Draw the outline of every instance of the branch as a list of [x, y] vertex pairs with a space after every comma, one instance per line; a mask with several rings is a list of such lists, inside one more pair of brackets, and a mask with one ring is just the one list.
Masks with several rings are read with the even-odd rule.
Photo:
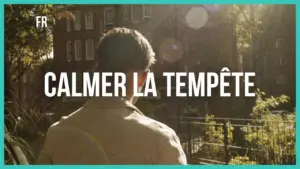
[[245, 6], [242, 10], [241, 7], [239, 6], [238, 10], [239, 8], [239, 12], [241, 12], [247, 22], [250, 22], [246, 15], [244, 8], [245, 8]]

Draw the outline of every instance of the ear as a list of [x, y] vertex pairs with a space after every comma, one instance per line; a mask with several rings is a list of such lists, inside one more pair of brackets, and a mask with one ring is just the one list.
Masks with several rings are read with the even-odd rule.
[[138, 86], [141, 87], [143, 86], [147, 78], [148, 72], [150, 71], [147, 71], [139, 73]]

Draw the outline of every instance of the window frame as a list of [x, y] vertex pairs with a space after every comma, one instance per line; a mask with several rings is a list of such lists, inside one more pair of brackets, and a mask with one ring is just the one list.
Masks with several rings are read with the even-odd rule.
[[130, 9], [131, 11], [131, 19], [132, 23], [138, 23], [139, 22], [138, 18], [135, 14], [135, 10], [137, 10], [135, 8], [139, 7], [136, 5], [131, 5]]
[[[144, 19], [149, 18], [153, 17], [152, 16], [152, 6], [151, 5], [147, 5], [143, 4], [143, 17]], [[147, 9], [146, 11], [147, 7], [149, 7], [149, 13], [151, 13], [147, 15]]]
[[[77, 31], [81, 31], [82, 26], [81, 21], [81, 10], [76, 10], [74, 13], [75, 18], [74, 23], [74, 30]], [[79, 15], [79, 20], [77, 16], [77, 15]]]
[[[74, 43], [74, 47], [75, 57], [75, 61], [81, 61], [82, 59], [82, 47], [81, 40], [75, 40]], [[79, 51], [79, 57], [78, 54], [78, 49]], [[77, 44], [79, 41], [79, 45]], [[79, 49], [76, 48], [79, 47]]]
[[278, 38], [276, 41], [275, 48], [280, 49], [282, 48], [284, 40], [284, 38]]
[[[86, 60], [94, 60], [94, 54], [95, 56], [94, 47], [94, 40], [92, 39], [89, 39], [85, 40], [85, 48]], [[90, 57], [88, 54], [89, 50], [88, 52], [89, 46], [90, 43], [91, 45], [91, 52], [90, 50], [91, 54]]]
[[280, 55], [276, 61], [276, 64], [280, 66], [283, 66], [287, 64], [286, 57], [284, 55]]
[[[114, 13], [115, 11], [113, 7], [106, 7], [104, 10], [104, 26], [113, 25], [114, 25], [115, 14]], [[108, 21], [112, 21], [111, 22], [107, 22], [107, 15], [107, 11], [108, 11], [111, 10], [112, 12], [112, 16], [111, 20], [108, 20]]]
[[72, 42], [71, 41], [67, 41], [66, 45], [66, 49], [67, 55], [66, 53], [67, 57], [67, 61], [70, 62], [72, 61]]
[[88, 11], [86, 12], [85, 13], [85, 29], [88, 30], [93, 30], [95, 28], [94, 23], [94, 14], [95, 16], [94, 11]]

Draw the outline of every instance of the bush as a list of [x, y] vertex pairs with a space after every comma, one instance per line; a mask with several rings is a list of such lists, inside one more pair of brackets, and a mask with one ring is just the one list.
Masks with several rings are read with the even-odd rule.
[[[204, 130], [204, 134], [202, 138], [203, 144], [199, 150], [195, 155], [202, 158], [209, 159], [217, 160], [218, 161], [223, 162], [225, 161], [224, 134], [224, 123], [217, 123], [215, 120], [213, 115], [206, 115], [205, 120]], [[227, 129], [228, 135], [228, 144], [232, 144], [232, 136], [233, 128], [230, 123], [231, 122], [226, 122]]]
[[265, 93], [258, 91], [257, 96], [256, 104], [253, 109], [252, 117], [254, 122], [249, 123], [248, 126], [243, 128], [246, 140], [248, 144], [253, 150], [248, 153], [251, 160], [254, 160], [261, 164], [290, 164], [295, 163], [295, 130], [295, 115], [273, 115], [270, 110], [270, 108], [275, 108], [288, 101], [288, 97], [284, 95], [277, 97], [265, 97]]
[[[280, 106], [284, 103], [288, 102], [289, 98], [284, 95], [277, 97], [266, 97], [264, 92], [258, 90], [257, 93], [256, 104], [253, 108], [250, 121], [246, 124], [243, 122], [235, 124], [234, 125], [229, 122], [226, 123], [228, 132], [228, 155], [225, 154], [224, 145], [224, 121], [218, 121], [213, 115], [205, 117], [205, 122], [193, 122], [193, 128], [197, 127], [198, 131], [202, 133], [200, 143], [196, 143], [198, 147], [200, 147], [197, 153], [193, 154], [193, 157], [199, 157], [204, 160], [207, 159], [212, 161], [208, 163], [225, 162], [225, 160], [229, 160], [229, 164], [295, 164], [296, 151], [295, 140], [296, 131], [295, 126], [295, 112], [292, 114], [275, 115], [271, 113], [271, 109]], [[237, 129], [242, 129], [240, 130], [235, 130], [234, 134], [237, 138], [233, 143], [233, 126]]]
[[242, 165], [240, 164], [245, 165], [254, 165], [257, 163], [254, 161], [252, 161], [248, 158], [250, 157], [244, 156], [245, 157], [237, 156], [233, 158], [232, 158], [229, 163], [229, 164], [234, 165]]
[[6, 165], [11, 164], [28, 164], [28, 160], [27, 156], [32, 156], [32, 152], [30, 147], [25, 141], [20, 138], [12, 136], [9, 132], [5, 131], [5, 143], [4, 147], [5, 157], [5, 163]]
[[5, 117], [6, 121], [5, 126], [5, 164], [22, 164], [31, 163], [35, 161], [35, 154], [34, 150], [30, 143], [33, 141], [35, 141], [34, 145], [38, 139], [46, 133], [47, 128], [51, 125], [52, 121], [50, 121], [46, 118], [45, 113], [41, 113], [40, 111], [36, 110], [27, 110], [20, 108], [22, 110], [20, 113], [16, 114], [11, 111], [6, 107], [5, 107], [7, 114]]

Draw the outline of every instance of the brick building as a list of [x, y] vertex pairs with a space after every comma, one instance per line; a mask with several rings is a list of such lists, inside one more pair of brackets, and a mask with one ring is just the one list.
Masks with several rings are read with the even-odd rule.
[[296, 40], [296, 34], [295, 27], [296, 29], [295, 9], [296, 9], [295, 5], [273, 5], [268, 9], [272, 12], [276, 11], [276, 14], [270, 15], [265, 17], [264, 26], [265, 32], [258, 37], [257, 42], [256, 69], [258, 73], [257, 80], [257, 86], [268, 94], [276, 96], [283, 94], [287, 95], [291, 98], [291, 102], [285, 106], [281, 107], [284, 109], [288, 109], [292, 112], [296, 104], [295, 100], [296, 90], [296, 48], [295, 44]]
[[[199, 108], [202, 114], [207, 113], [208, 109], [219, 116], [228, 116], [231, 110], [227, 109], [230, 98], [222, 99], [216, 96], [209, 100], [205, 98], [192, 98], [188, 99], [172, 97], [168, 98], [165, 97], [165, 81], [162, 77], [162, 72], [180, 72], [187, 71], [191, 72], [210, 71], [219, 72], [223, 67], [227, 67], [233, 71], [238, 69], [238, 63], [236, 57], [236, 43], [232, 24], [222, 12], [229, 6], [224, 5], [220, 7], [219, 11], [212, 11], [206, 10], [200, 5], [100, 5], [87, 5], [83, 6], [75, 6], [71, 10], [74, 12], [75, 20], [66, 19], [57, 21], [54, 31], [54, 62], [55, 72], [81, 72], [93, 69], [95, 54], [95, 48], [101, 34], [114, 27], [126, 27], [136, 29], [146, 36], [152, 45], [155, 51], [158, 62], [153, 66], [152, 71], [156, 73], [156, 82], [162, 97], [152, 100], [156, 104], [164, 102], [168, 105], [164, 111], [164, 115], [169, 117], [180, 115], [187, 102], [194, 105]], [[201, 9], [202, 13], [198, 16], [204, 23], [200, 29], [194, 29], [188, 24], [187, 13], [192, 9]], [[174, 53], [174, 44], [177, 50]], [[208, 106], [213, 104], [221, 106]], [[171, 50], [172, 52], [168, 55]]]

